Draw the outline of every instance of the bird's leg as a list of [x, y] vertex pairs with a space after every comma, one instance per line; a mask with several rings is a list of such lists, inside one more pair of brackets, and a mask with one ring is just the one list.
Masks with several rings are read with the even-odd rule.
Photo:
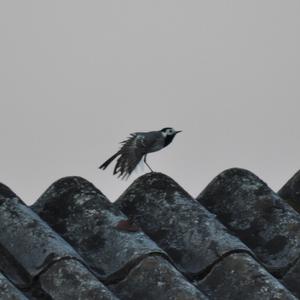
[[146, 160], [147, 155], [145, 155], [144, 158], [144, 162], [150, 170], [152, 173], [153, 171], [149, 165], [148, 164]]

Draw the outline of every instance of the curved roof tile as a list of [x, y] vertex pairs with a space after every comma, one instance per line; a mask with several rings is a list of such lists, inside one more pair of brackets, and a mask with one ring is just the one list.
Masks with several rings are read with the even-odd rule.
[[134, 218], [146, 234], [154, 240], [163, 249], [168, 253], [182, 272], [191, 275], [197, 275], [203, 272], [223, 256], [232, 251], [242, 251], [252, 253], [246, 246], [235, 237], [229, 234], [227, 230], [215, 217], [196, 201], [173, 180], [169, 177], [160, 173], [149, 173], [137, 179], [120, 197], [115, 204], [126, 214], [131, 218]]
[[123, 277], [133, 265], [137, 263], [146, 256], [152, 254], [158, 254], [167, 256], [159, 247], [140, 230], [122, 230], [121, 224], [128, 221], [126, 216], [109, 202], [103, 194], [90, 183], [82, 178], [78, 177], [68, 177], [55, 182], [38, 200], [32, 207], [46, 222], [75, 248], [96, 273], [98, 277], [107, 282], [113, 281]]
[[[300, 274], [299, 235], [299, 214], [251, 172], [241, 169], [233, 169], [222, 172], [195, 200], [172, 179], [160, 173], [151, 173], [137, 179], [114, 204], [89, 182], [79, 177], [66, 177], [54, 183], [30, 209], [8, 187], [0, 185], [0, 243], [0, 298], [6, 300], [66, 300], [100, 299], [107, 300], [133, 300], [137, 299], [154, 300], [209, 300], [253, 300], [268, 299], [289, 300], [296, 299], [291, 293], [300, 297], [298, 281]], [[297, 199], [297, 179], [279, 193]]]
[[217, 176], [204, 190], [196, 199], [213, 213], [236, 235], [250, 248], [270, 271], [277, 276], [283, 276], [300, 256], [300, 216], [261, 180], [251, 172], [241, 169], [229, 169]]

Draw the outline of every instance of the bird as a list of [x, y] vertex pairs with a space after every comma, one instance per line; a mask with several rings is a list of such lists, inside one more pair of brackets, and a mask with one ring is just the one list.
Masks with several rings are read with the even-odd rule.
[[148, 165], [147, 160], [147, 154], [158, 151], [164, 148], [170, 144], [178, 133], [182, 132], [181, 130], [177, 131], [173, 128], [169, 127], [166, 127], [158, 131], [140, 132], [131, 133], [127, 139], [121, 142], [122, 145], [119, 151], [117, 152], [102, 164], [99, 168], [105, 170], [112, 161], [118, 157], [116, 164], [114, 168], [113, 175], [117, 175], [123, 179], [128, 178], [142, 159], [144, 159], [144, 162], [151, 172], [153, 172], [152, 168]]

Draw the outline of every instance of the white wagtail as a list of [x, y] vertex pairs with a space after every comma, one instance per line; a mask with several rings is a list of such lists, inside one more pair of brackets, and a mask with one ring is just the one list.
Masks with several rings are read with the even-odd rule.
[[114, 175], [119, 173], [119, 177], [125, 178], [130, 176], [130, 175], [144, 156], [144, 161], [148, 168], [153, 172], [151, 168], [147, 163], [146, 158], [148, 153], [155, 152], [160, 150], [170, 144], [174, 138], [177, 133], [182, 131], [176, 131], [172, 128], [168, 127], [159, 131], [143, 132], [138, 132], [130, 134], [129, 138], [120, 143], [122, 144], [121, 149], [101, 165], [99, 168], [104, 170], [113, 160], [119, 156], [113, 172]]

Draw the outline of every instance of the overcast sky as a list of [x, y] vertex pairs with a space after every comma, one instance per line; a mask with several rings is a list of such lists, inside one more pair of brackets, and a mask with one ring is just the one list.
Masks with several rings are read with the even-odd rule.
[[1, 82], [0, 95], [0, 181], [11, 187], [24, 201], [32, 204], [53, 181], [68, 175], [79, 175], [94, 183], [113, 202], [143, 171], [138, 172], [125, 182], [112, 176], [112, 167], [103, 172], [96, 168], [119, 148], [119, 144], [130, 132], [156, 130], [170, 126], [183, 131], [169, 147], [148, 156], [148, 161], [154, 170], [162, 172], [172, 177], [195, 197], [221, 170], [236, 166], [250, 169], [268, 183], [276, 191], [299, 169], [300, 145], [299, 133], [300, 113], [300, 0], [202, 1], [151, 1], [135, 0], [79, 1], [71, 0], [31, 1], [0, 1], [0, 78]]

